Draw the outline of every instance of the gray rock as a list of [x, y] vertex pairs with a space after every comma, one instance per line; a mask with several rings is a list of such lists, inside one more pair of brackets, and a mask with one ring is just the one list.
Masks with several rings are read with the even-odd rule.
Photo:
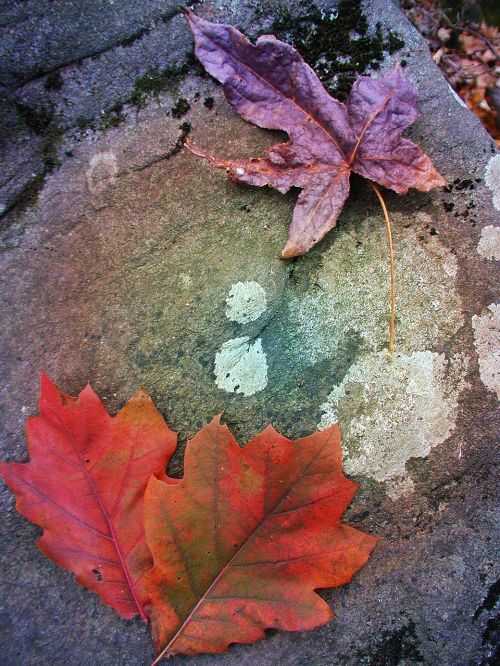
[[84, 4], [71, 0], [29, 0], [25, 2], [2, 2], [0, 6], [2, 17], [0, 32], [2, 47], [2, 65], [0, 84], [8, 88], [23, 84], [89, 57], [97, 57], [120, 44], [133, 42], [149, 32], [159, 22], [168, 20], [178, 11], [178, 4], [172, 0], [149, 0], [145, 2], [134, 0], [125, 3], [106, 0], [86, 0]]
[[[309, 633], [273, 633], [256, 645], [234, 646], [225, 656], [199, 656], [193, 664], [295, 665], [488, 664], [494, 659], [498, 535], [495, 436], [498, 425], [498, 263], [497, 157], [494, 144], [473, 115], [458, 102], [431, 59], [424, 42], [389, 0], [371, 0], [364, 5], [369, 23], [400, 34], [405, 46], [382, 60], [381, 72], [405, 58], [407, 75], [419, 86], [421, 117], [409, 134], [427, 151], [450, 184], [445, 191], [385, 196], [393, 217], [397, 269], [398, 317], [395, 358], [387, 360], [388, 276], [383, 216], [367, 183], [357, 178], [337, 229], [307, 256], [290, 263], [279, 259], [296, 194], [284, 196], [267, 189], [238, 188], [179, 146], [188, 130], [192, 141], [225, 156], [260, 155], [278, 136], [242, 122], [225, 101], [220, 88], [190, 63], [191, 37], [170, 2], [6, 3], [2, 12], [4, 83], [8, 92], [4, 124], [18, 129], [5, 140], [2, 181], [5, 209], [1, 263], [3, 348], [1, 355], [2, 458], [26, 461], [23, 433], [26, 417], [37, 413], [37, 378], [43, 369], [65, 391], [74, 395], [89, 381], [113, 412], [143, 384], [182, 442], [169, 471], [180, 475], [185, 439], [220, 411], [242, 444], [271, 421], [285, 435], [296, 438], [339, 418], [343, 430], [346, 470], [362, 484], [345, 520], [382, 538], [372, 558], [349, 586], [323, 592], [337, 615], [328, 625]], [[153, 656], [147, 627], [138, 621], [125, 622], [35, 549], [39, 530], [16, 513], [12, 493], [2, 485], [2, 615], [0, 639], [3, 664], [145, 664]], [[286, 4], [299, 13], [300, 3], [270, 2], [258, 16], [244, 2], [209, 2], [199, 6], [200, 14], [237, 25], [255, 34], [268, 28]], [[114, 105], [117, 126], [99, 130], [101, 111]], [[50, 108], [45, 125], [52, 133], [49, 147], [39, 117], [26, 111]], [[60, 90], [45, 89], [50, 71], [61, 75]], [[234, 301], [247, 293], [260, 300], [249, 309]], [[181, 97], [190, 105], [183, 118], [171, 112]], [[39, 196], [22, 196], [38, 173]], [[172, 664], [191, 663], [191, 658], [173, 658]]]

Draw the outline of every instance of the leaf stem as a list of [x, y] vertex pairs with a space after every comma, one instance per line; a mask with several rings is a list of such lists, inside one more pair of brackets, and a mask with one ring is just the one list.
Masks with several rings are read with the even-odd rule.
[[392, 356], [394, 345], [395, 317], [395, 282], [394, 259], [392, 233], [391, 223], [389, 214], [384, 200], [379, 188], [373, 182], [369, 182], [371, 186], [378, 198], [383, 211], [386, 223], [387, 238], [389, 250], [390, 264], [391, 297], [391, 314], [389, 330], [389, 348], [388, 353], [390, 358]]

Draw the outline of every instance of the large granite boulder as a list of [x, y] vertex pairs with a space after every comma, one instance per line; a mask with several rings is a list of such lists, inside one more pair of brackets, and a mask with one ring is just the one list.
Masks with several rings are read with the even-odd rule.
[[[494, 659], [498, 586], [495, 450], [500, 386], [498, 272], [500, 253], [500, 158], [491, 139], [442, 78], [420, 37], [390, 0], [319, 4], [326, 9], [307, 21], [305, 2], [267, 1], [257, 13], [245, 2], [208, 0], [197, 7], [201, 15], [236, 25], [252, 36], [271, 30], [307, 46], [302, 30], [336, 30], [353, 54], [366, 16], [368, 59], [332, 74], [331, 86], [348, 84], [353, 71], [383, 72], [400, 60], [419, 89], [421, 117], [409, 133], [431, 157], [450, 185], [442, 191], [385, 196], [393, 217], [397, 283], [396, 352], [388, 360], [389, 279], [384, 220], [368, 183], [356, 178], [337, 229], [306, 256], [293, 261], [279, 260], [296, 195], [236, 186], [182, 148], [184, 136], [223, 155], [259, 155], [277, 136], [243, 122], [227, 104], [220, 89], [193, 61], [191, 36], [173, 2], [2, 1], [2, 67], [4, 143], [0, 193], [2, 208], [2, 349], [1, 362], [2, 458], [19, 461], [27, 459], [23, 433], [25, 418], [37, 412], [38, 376], [43, 369], [66, 392], [75, 394], [89, 381], [113, 412], [142, 384], [182, 441], [170, 472], [181, 474], [183, 442], [219, 411], [242, 443], [268, 423], [292, 438], [339, 420], [343, 431], [346, 469], [362, 486], [345, 520], [382, 538], [372, 558], [349, 586], [322, 593], [338, 614], [328, 625], [307, 634], [274, 633], [258, 645], [234, 646], [226, 656], [171, 659], [171, 663], [274, 665], [490, 664]], [[39, 530], [16, 513], [12, 493], [2, 484], [1, 543], [4, 591], [1, 618], [2, 664], [144, 665], [153, 655], [147, 628], [139, 621], [125, 622], [35, 549]]]

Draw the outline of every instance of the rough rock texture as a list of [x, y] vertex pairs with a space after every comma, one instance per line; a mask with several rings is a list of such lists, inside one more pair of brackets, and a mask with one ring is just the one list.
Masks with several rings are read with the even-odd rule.
[[[226, 656], [196, 658], [197, 664], [292, 665], [493, 664], [498, 628], [498, 530], [495, 465], [498, 422], [498, 253], [494, 248], [498, 223], [495, 146], [472, 114], [460, 105], [429, 56], [425, 43], [389, 0], [371, 0], [363, 4], [372, 35], [379, 20], [383, 36], [393, 31], [405, 45], [380, 57], [382, 72], [401, 59], [420, 92], [421, 118], [410, 131], [451, 185], [432, 194], [385, 195], [394, 219], [398, 296], [396, 351], [392, 364], [385, 356], [389, 309], [387, 254], [381, 210], [367, 183], [355, 179], [338, 228], [307, 256], [288, 263], [279, 259], [296, 194], [282, 196], [267, 189], [240, 189], [181, 148], [183, 137], [227, 156], [260, 154], [277, 136], [244, 123], [225, 102], [221, 91], [191, 60], [192, 39], [174, 3], [145, 0], [134, 2], [1, 2], [0, 41], [3, 140], [0, 185], [2, 212], [2, 338], [1, 367], [2, 458], [26, 460], [23, 430], [26, 417], [36, 412], [38, 374], [44, 369], [66, 392], [76, 394], [88, 380], [114, 411], [141, 385], [147, 387], [161, 411], [183, 440], [220, 411], [243, 442], [269, 422], [289, 436], [300, 436], [339, 417], [344, 433], [347, 470], [363, 483], [346, 520], [382, 538], [373, 558], [349, 586], [324, 593], [338, 616], [318, 631], [301, 634], [274, 633], [258, 645], [234, 646]], [[144, 665], [153, 656], [147, 628], [138, 621], [126, 623], [34, 548], [39, 531], [15, 512], [13, 495], [2, 485], [1, 551], [3, 592], [0, 627], [2, 664]], [[250, 2], [207, 0], [196, 9], [210, 19], [231, 22], [254, 36], [283, 21], [284, 7], [299, 17], [305, 3], [272, 0], [255, 13]], [[323, 15], [349, 22], [345, 4], [329, 2]], [[182, 445], [170, 472], [182, 470]], [[192, 659], [174, 658], [170, 664], [195, 663]]]

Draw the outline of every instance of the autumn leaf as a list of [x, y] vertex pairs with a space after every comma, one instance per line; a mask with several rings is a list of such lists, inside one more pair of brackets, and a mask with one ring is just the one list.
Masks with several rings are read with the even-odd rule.
[[295, 441], [287, 440], [270, 426], [241, 450], [228, 429], [217, 417], [188, 443], [185, 456], [185, 477], [181, 480], [166, 477], [164, 469], [175, 448], [175, 438], [145, 392], [141, 389], [113, 419], [89, 386], [75, 399], [65, 395], [43, 374], [40, 399], [40, 415], [27, 421], [27, 434], [30, 463], [0, 463], [0, 471], [17, 496], [17, 510], [45, 530], [37, 546], [56, 563], [74, 572], [79, 582], [93, 590], [126, 619], [138, 615], [151, 620], [156, 647], [163, 653], [224, 652], [230, 643], [256, 641], [271, 627], [290, 630], [306, 630], [326, 623], [334, 614], [315, 590], [345, 584], [367, 560], [377, 539], [341, 523], [340, 517], [353, 498], [357, 485], [342, 475], [339, 426]]
[[337, 426], [293, 442], [280, 435], [270, 426], [241, 449], [229, 430], [216, 418], [188, 442], [185, 455], [185, 476], [179, 484], [173, 485], [152, 477], [146, 491], [144, 503], [146, 538], [154, 559], [154, 567], [145, 577], [151, 603], [151, 619], [155, 643], [160, 653], [155, 663], [165, 654], [219, 653], [226, 651], [230, 643], [248, 643], [263, 638], [265, 629], [272, 628], [294, 631], [310, 629], [326, 623], [333, 615], [328, 605], [314, 590], [344, 584], [364, 565], [376, 543], [376, 538], [341, 523], [340, 519], [358, 487], [342, 474], [340, 434]]
[[186, 142], [191, 151], [207, 159], [216, 167], [226, 169], [231, 179], [257, 186], [268, 185], [285, 194], [292, 186], [303, 189], [295, 207], [283, 258], [304, 254], [334, 227], [349, 193], [349, 176], [353, 171], [400, 194], [406, 193], [410, 187], [424, 192], [446, 184], [429, 159], [414, 142], [402, 137], [403, 131], [417, 119], [417, 92], [398, 66], [379, 80], [364, 76], [356, 80], [346, 105], [329, 96], [314, 72], [294, 48], [270, 35], [260, 37], [254, 45], [232, 26], [212, 23], [183, 8], [195, 40], [196, 55], [209, 73], [222, 83], [226, 98], [243, 118], [261, 127], [288, 132], [289, 141], [270, 148], [268, 157], [245, 160], [224, 160]]
[[16, 494], [18, 511], [45, 531], [37, 544], [41, 551], [57, 564], [73, 572], [81, 584], [97, 593], [124, 618], [131, 618], [138, 614], [147, 620], [147, 593], [143, 584], [143, 576], [153, 563], [144, 538], [142, 514], [144, 490], [151, 475], [166, 480], [165, 467], [176, 446], [176, 436], [168, 428], [145, 391], [139, 390], [114, 418], [110, 417], [102, 403], [88, 385], [75, 400], [63, 393], [43, 374], [41, 384], [40, 415], [29, 420], [27, 426], [27, 437], [30, 463], [0, 463], [0, 470], [6, 482]]

